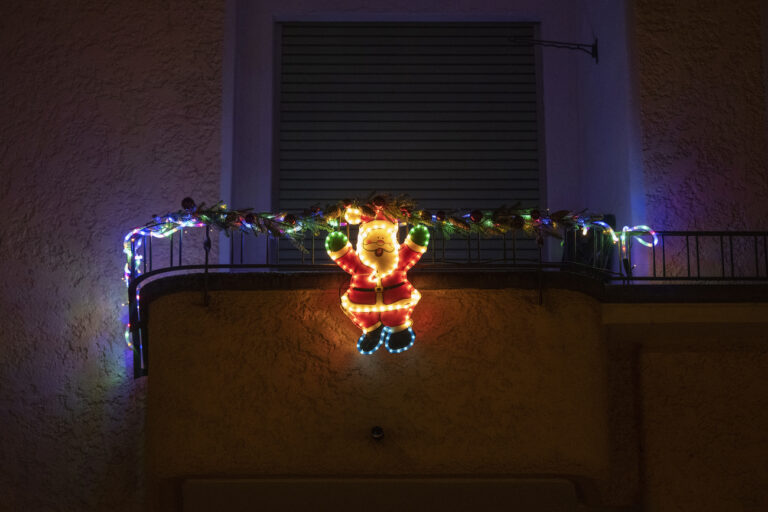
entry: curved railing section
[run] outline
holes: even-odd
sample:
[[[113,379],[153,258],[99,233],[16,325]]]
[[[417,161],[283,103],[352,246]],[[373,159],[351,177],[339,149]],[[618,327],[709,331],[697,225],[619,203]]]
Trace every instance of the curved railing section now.
[[[656,248],[662,238],[648,226],[643,225],[614,230],[606,216],[563,210],[555,211],[509,207],[504,206],[494,209],[437,210],[433,212],[420,208],[407,197],[372,196],[366,200],[345,200],[323,207],[313,206],[302,212],[256,212],[251,209],[229,209],[221,202],[207,208],[186,197],[179,211],[156,217],[145,225],[131,230],[124,236],[123,251],[126,259],[123,276],[128,292],[128,301],[124,305],[125,341],[134,351],[134,372],[136,376],[146,375],[147,358],[140,304],[141,286],[151,279],[174,272],[203,273],[234,269],[329,270],[336,268],[326,258],[322,243],[327,233],[343,229],[351,236],[359,220],[379,210],[406,230],[412,225],[422,224],[428,227],[433,241],[432,247],[419,264],[423,268],[500,269],[528,269],[540,272],[553,269],[589,273],[602,279],[635,279],[636,265],[631,261],[633,243],[653,249],[653,277],[656,269]],[[229,263],[211,263],[212,234],[222,232],[228,245]],[[546,239],[557,240],[562,249],[553,249]],[[258,250],[253,242],[259,236],[264,240]],[[694,249],[699,250],[699,238]]]

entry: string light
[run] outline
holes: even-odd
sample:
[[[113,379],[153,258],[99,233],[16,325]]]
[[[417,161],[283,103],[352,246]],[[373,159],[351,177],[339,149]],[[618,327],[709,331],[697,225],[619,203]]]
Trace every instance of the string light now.
[[[655,247],[659,242],[656,232],[647,225],[625,226],[619,235],[600,217],[573,213],[563,210],[550,215],[549,210],[499,208],[485,211],[475,210],[465,213],[439,211],[434,214],[417,208],[406,196],[393,199],[376,197],[366,203],[349,200],[327,206],[325,214],[319,207],[312,207],[300,216],[285,213],[253,212],[249,209],[231,210],[222,202],[210,207],[197,206],[190,197],[182,201],[182,211],[155,217],[153,222],[129,231],[124,237],[123,250],[126,260],[123,270],[123,280],[129,288],[132,280],[141,276],[144,262],[142,251],[147,238],[166,239],[187,228],[211,227],[224,230],[235,230],[254,235],[289,236],[300,250],[306,251],[301,243],[306,233],[327,231],[326,248],[330,256],[342,269],[353,275],[360,270],[359,264],[367,268],[366,279],[375,288],[377,299],[374,304],[357,304],[350,300],[347,291],[341,299],[342,307],[364,332],[366,327],[353,318],[357,313],[399,313],[408,317],[422,296],[405,278],[405,274],[416,264],[427,249],[430,236],[425,225],[418,226],[424,245],[415,244],[409,235],[401,246],[397,241],[397,228],[406,224],[397,217],[421,219],[425,224],[443,232],[446,237],[454,233],[465,237],[473,233],[496,236],[500,233],[519,230],[538,237],[553,234],[554,228],[578,228],[585,237],[591,229],[598,229],[609,237],[614,244],[620,244],[622,255],[626,256],[632,238],[644,247]],[[386,227],[387,234],[382,245],[392,249],[392,256],[383,260],[364,251],[359,245],[378,227]],[[380,300],[385,288],[382,283],[401,270],[408,297],[387,304]],[[331,251],[329,244],[338,238],[346,238],[337,228],[361,223],[368,220],[358,235],[357,253],[348,241],[339,251]],[[125,326],[124,337],[129,348],[134,346],[131,332],[130,315],[121,315]],[[140,321],[138,310],[139,292],[137,288],[134,321]],[[377,220],[366,217],[372,211],[377,212]],[[371,219],[382,224],[369,226]],[[456,222],[469,217],[472,222]],[[359,258],[356,264],[350,252]]]
[[[631,228],[623,227],[623,234],[630,233],[634,233],[647,234],[651,236],[652,240],[651,243],[645,240],[639,235],[635,235],[632,237],[642,245],[650,248],[658,245],[658,237],[656,233],[653,229],[646,225],[638,225]]]
[[[621,253],[623,258],[627,257],[629,246],[629,234],[642,245],[649,248],[658,245],[658,237],[655,231],[647,225],[639,225],[631,227],[627,226],[623,227],[620,235],[617,236],[614,230],[606,223],[602,221],[592,221],[591,224],[600,227],[605,235],[607,233],[614,244],[619,244]],[[591,225],[584,223],[582,229],[582,234],[586,235]],[[641,237],[646,234],[651,236],[650,243]]]
[[[596,225],[601,227],[604,233],[608,234],[614,244],[619,242],[619,237],[617,237],[612,227],[606,223],[602,221],[593,221],[591,224]],[[584,229],[588,230],[590,226],[586,225]],[[586,231],[582,230],[582,234],[586,235]]]
[[[129,288],[131,279],[142,275],[143,255],[139,253],[146,237],[150,236],[154,238],[165,239],[186,228],[201,227],[207,225],[196,219],[179,219],[167,215],[163,221],[134,229],[124,236],[123,251],[126,257],[126,262],[124,266],[124,275],[123,280]],[[128,348],[134,348],[133,344],[130,321],[125,321],[124,335]],[[139,294],[137,289],[136,304],[139,304]],[[133,262],[133,268],[130,267]]]

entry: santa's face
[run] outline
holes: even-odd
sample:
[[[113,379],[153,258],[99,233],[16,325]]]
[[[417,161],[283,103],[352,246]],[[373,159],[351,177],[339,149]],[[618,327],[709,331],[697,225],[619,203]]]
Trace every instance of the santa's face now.
[[[397,266],[399,245],[397,241],[397,225],[387,221],[373,221],[362,225],[358,236],[357,251],[362,262],[367,266],[375,270],[378,275],[385,275],[391,273]]]

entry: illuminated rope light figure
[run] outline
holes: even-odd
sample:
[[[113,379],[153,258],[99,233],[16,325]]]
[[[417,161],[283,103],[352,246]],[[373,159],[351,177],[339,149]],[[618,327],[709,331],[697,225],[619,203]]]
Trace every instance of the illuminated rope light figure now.
[[[429,233],[426,227],[421,225],[412,228],[403,244],[399,244],[397,239],[398,223],[386,218],[379,209],[375,218],[366,218],[357,210],[345,215],[347,221],[366,220],[359,229],[356,251],[342,232],[331,232],[326,238],[326,250],[333,261],[352,276],[349,288],[341,298],[341,307],[345,314],[363,331],[357,342],[357,349],[362,354],[372,354],[384,345],[390,353],[401,353],[410,348],[415,341],[415,334],[412,328],[411,313],[422,296],[407,279],[407,271],[415,265],[426,250],[429,240]]]

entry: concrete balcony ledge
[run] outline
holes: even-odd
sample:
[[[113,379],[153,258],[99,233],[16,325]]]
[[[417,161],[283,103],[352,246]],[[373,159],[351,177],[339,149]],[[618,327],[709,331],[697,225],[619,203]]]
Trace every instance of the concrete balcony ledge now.
[[[452,268],[448,270],[430,268],[422,269],[416,268],[409,273],[409,278],[418,290],[495,289],[517,288],[523,290],[542,290],[542,299],[546,300],[546,291],[552,289],[570,290],[583,293],[603,303],[768,303],[768,283],[751,281],[737,282],[706,281],[681,283],[656,281],[644,281],[631,284],[611,283],[587,275],[561,271],[512,270],[500,269]],[[207,275],[197,273],[163,276],[145,284],[141,288],[142,306],[144,307],[158,297],[176,292],[202,290],[206,288],[210,291],[285,290],[318,290],[343,288],[349,281],[349,276],[334,267],[322,268],[316,267],[310,270],[245,272],[241,271],[212,272]]]

